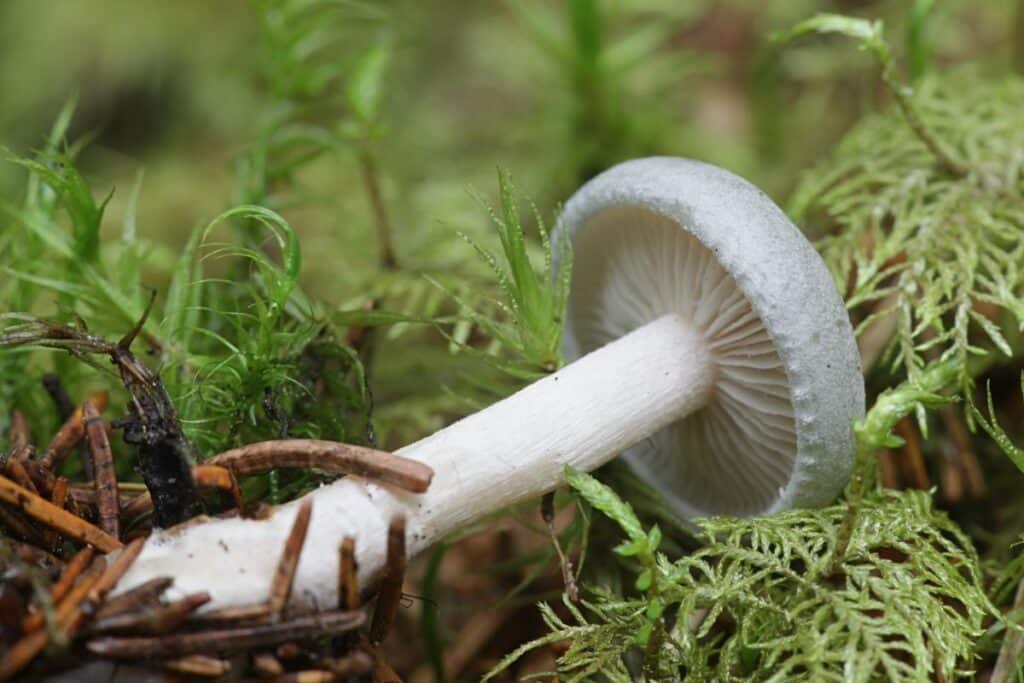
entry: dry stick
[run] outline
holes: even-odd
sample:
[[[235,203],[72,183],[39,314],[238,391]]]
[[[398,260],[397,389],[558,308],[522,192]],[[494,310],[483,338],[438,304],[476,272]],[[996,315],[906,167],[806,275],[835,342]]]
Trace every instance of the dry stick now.
[[[300,506],[282,551],[281,556],[272,581],[268,602],[270,607],[271,621],[278,622],[282,617],[293,587],[294,579],[310,520],[312,508],[312,499],[307,498]]]
[[[358,609],[360,605],[360,599],[357,574],[358,566],[355,557],[355,542],[353,538],[346,536],[340,545],[339,554],[338,597],[338,608],[352,610]]]
[[[902,480],[899,473],[899,470],[895,455],[890,449],[886,448],[878,452],[880,468],[881,485],[886,488],[891,489],[900,489]]]
[[[165,605],[148,606],[137,612],[125,613],[101,618],[97,617],[92,626],[94,632],[126,631],[132,633],[161,634],[174,630],[201,606],[209,602],[211,597],[208,593],[202,592],[189,595]]]
[[[18,451],[29,445],[31,440],[29,427],[26,419],[23,413],[17,409],[13,409],[10,417],[11,423],[9,434],[9,442],[12,451]]]
[[[101,577],[104,571],[105,561],[103,557],[94,558],[93,565],[74,588],[57,607],[57,627],[69,636],[73,636],[85,618],[81,605],[90,589]],[[50,633],[46,630],[37,630],[24,637],[8,650],[0,663],[0,681],[6,681],[10,679],[31,662],[46,646],[50,640]]]
[[[0,504],[0,522],[14,533],[14,535],[28,542],[37,542],[46,546],[46,539],[35,528],[30,525],[26,519],[14,510],[9,510],[4,506]]]
[[[45,390],[49,395],[56,408],[59,418],[62,422],[71,417],[75,410],[75,405],[66,390],[60,377],[54,373],[46,373],[42,378],[42,384]],[[78,449],[83,468],[83,473],[86,479],[93,479],[92,463],[85,448],[80,446]]]
[[[1006,683],[1012,680],[1017,680],[1014,675],[1024,642],[1021,632],[1007,627],[1005,637],[998,656],[997,661],[990,679],[990,683]],[[1024,578],[1018,585],[1012,610],[1018,610],[1024,606]]]
[[[264,622],[269,618],[271,610],[269,604],[265,603],[254,604],[228,607],[210,610],[202,613],[191,615],[189,622],[198,626],[215,625],[226,626],[244,624],[255,624]]]
[[[58,604],[63,600],[84,570],[93,562],[95,551],[91,546],[86,546],[72,557],[65,567],[60,577],[51,589],[51,599],[54,604]],[[32,612],[25,617],[22,622],[22,631],[26,634],[36,631],[44,625],[46,616],[41,612]]]
[[[554,492],[550,492],[542,497],[541,514],[559,559],[565,592],[569,599],[574,603],[579,602],[579,595],[574,576],[572,562],[564,553],[554,526]]]
[[[191,655],[164,661],[161,666],[169,670],[193,676],[216,678],[223,676],[231,670],[230,662],[213,657],[202,655]]]
[[[99,527],[115,538],[120,538],[119,506],[116,471],[114,467],[113,456],[103,421],[95,405],[90,399],[83,404],[83,420],[93,467]]]
[[[83,407],[79,406],[64,423],[41,456],[40,461],[47,469],[53,470],[85,436],[85,426],[83,422]],[[105,390],[92,395],[87,400],[92,402],[98,411],[102,412],[108,404],[109,395]]]
[[[241,491],[234,473],[226,467],[218,465],[205,464],[192,467],[193,478],[199,487],[216,488],[227,492],[231,496],[234,507],[242,512],[242,502]]]
[[[63,477],[59,477],[55,481],[50,494],[50,500],[52,504],[59,508],[64,509],[67,498],[69,486],[68,480]],[[54,530],[52,530],[45,535],[47,546],[56,550],[59,546],[60,542],[60,535]]]
[[[433,476],[433,470],[423,463],[379,450],[330,441],[307,439],[285,439],[255,443],[221,453],[208,460],[206,464],[220,465],[229,468],[236,474],[246,474],[280,468],[315,468],[338,474],[350,474],[386,483],[414,493],[421,493],[426,491]]]
[[[900,420],[896,426],[896,432],[906,442],[902,452],[903,456],[902,463],[906,466],[904,472],[907,476],[909,485],[915,489],[926,490],[930,488],[931,484],[925,466],[920,444],[918,432],[909,416]]]
[[[0,476],[0,500],[16,506],[29,516],[59,531],[66,536],[92,545],[103,552],[108,552],[122,547],[121,542],[100,529],[18,485],[4,477]]]
[[[955,457],[966,477],[967,489],[972,498],[983,498],[987,493],[987,485],[984,474],[970,441],[970,436],[956,408],[952,406],[942,406],[939,411],[947,432],[956,447]]]
[[[284,667],[271,653],[260,653],[253,656],[252,661],[253,668],[262,676],[269,677],[276,677],[284,674]]]
[[[173,577],[156,577],[104,602],[96,614],[97,621],[157,604],[161,595],[173,584]]]
[[[325,662],[338,678],[345,679],[357,676],[362,676],[370,672],[373,668],[374,659],[369,654],[361,650],[354,650],[341,659],[327,658]]]
[[[275,683],[332,683],[337,678],[332,671],[315,669],[317,670],[306,670],[284,674],[275,679]]]
[[[120,658],[174,657],[197,653],[241,651],[269,646],[284,640],[304,640],[341,634],[359,628],[364,623],[364,615],[360,612],[331,611],[304,617],[281,623],[219,630],[209,630],[196,633],[180,633],[154,637],[128,638],[107,637],[91,640],[87,646],[90,651],[101,656]]]
[[[401,598],[406,564],[405,542],[406,520],[403,515],[395,515],[389,523],[386,553],[386,563],[381,582],[372,624],[370,630],[370,639],[372,643],[379,643],[386,637],[395,616]]]
[[[13,482],[34,494],[38,494],[38,490],[20,460],[16,458],[12,458],[7,461],[5,469],[5,473]]]
[[[53,489],[56,484],[57,478],[54,474],[40,463],[34,460],[28,459],[24,459],[21,464],[34,484],[38,492],[44,496],[52,496]]]

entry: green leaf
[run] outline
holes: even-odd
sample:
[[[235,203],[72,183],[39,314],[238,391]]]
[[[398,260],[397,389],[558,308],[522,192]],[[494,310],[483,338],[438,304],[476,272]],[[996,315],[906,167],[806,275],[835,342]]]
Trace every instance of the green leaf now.
[[[369,47],[358,59],[353,69],[346,88],[346,101],[351,112],[363,126],[370,126],[376,123],[379,117],[385,78],[392,51],[390,42],[382,40]]]
[[[646,545],[648,538],[643,529],[630,504],[622,500],[612,489],[586,473],[579,472],[567,464],[564,471],[566,481],[577,494],[612,520],[619,524],[630,540]]]

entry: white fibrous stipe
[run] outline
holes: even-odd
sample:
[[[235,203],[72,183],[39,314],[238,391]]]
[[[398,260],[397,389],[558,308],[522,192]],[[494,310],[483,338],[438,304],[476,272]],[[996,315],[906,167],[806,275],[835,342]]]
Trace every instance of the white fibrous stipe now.
[[[677,313],[703,334],[716,363],[716,389],[706,406],[664,429],[630,451],[633,466],[664,494],[680,496],[702,514],[754,515],[770,506],[790,479],[797,455],[795,422],[789,384],[781,358],[761,320],[712,252],[673,220],[639,207],[619,207],[604,210],[591,217],[573,240],[576,263],[569,312],[579,353],[590,352],[664,314]]]

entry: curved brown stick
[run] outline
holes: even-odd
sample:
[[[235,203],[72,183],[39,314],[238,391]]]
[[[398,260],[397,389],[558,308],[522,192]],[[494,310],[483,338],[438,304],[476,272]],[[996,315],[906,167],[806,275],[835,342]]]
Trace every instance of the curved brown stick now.
[[[423,463],[382,451],[338,442],[308,439],[286,439],[254,443],[218,454],[204,463],[226,467],[236,474],[246,474],[280,468],[314,468],[338,474],[350,474],[386,483],[411,492],[420,493],[426,491],[433,477],[433,470]]]
[[[100,528],[115,538],[120,538],[119,507],[117,481],[112,454],[104,423],[94,402],[90,398],[82,406],[83,420],[91,456]]]
[[[40,463],[48,469],[53,470],[85,436],[85,426],[83,422],[83,414],[84,406],[79,406],[65,422],[40,457]],[[88,397],[100,413],[107,407],[109,395],[105,390]]]
[[[108,552],[122,547],[120,541],[102,530],[18,485],[4,477],[0,476],[0,500],[5,502],[21,510],[27,515],[59,531],[65,536],[90,544],[102,552]]]

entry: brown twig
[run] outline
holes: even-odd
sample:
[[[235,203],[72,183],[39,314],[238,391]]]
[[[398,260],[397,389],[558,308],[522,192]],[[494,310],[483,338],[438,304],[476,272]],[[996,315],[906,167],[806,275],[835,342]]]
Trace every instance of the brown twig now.
[[[207,464],[222,465],[239,475],[281,468],[315,468],[338,474],[349,474],[379,481],[413,492],[420,493],[426,491],[433,477],[433,470],[425,464],[386,452],[364,447],[329,441],[306,439],[283,439],[255,443],[221,453],[208,460]]]
[[[253,656],[252,661],[253,668],[262,676],[271,677],[277,677],[284,674],[284,667],[271,653],[259,653]]]
[[[956,406],[942,406],[939,411],[948,435],[953,444],[952,459],[958,467],[958,471],[964,474],[966,481],[966,489],[972,498],[983,498],[987,493],[988,489],[984,474],[972,445],[969,433]]]
[[[356,649],[347,654],[346,656],[340,659],[329,658],[324,662],[334,673],[338,678],[345,679],[358,676],[363,676],[369,673],[373,670],[374,660],[372,656],[366,652],[360,649]]]
[[[138,539],[128,544],[108,568],[101,579],[90,593],[89,602],[93,608],[101,604],[109,591],[113,589],[135,561],[143,549],[144,539]]]
[[[558,557],[561,569],[565,593],[571,601],[575,603],[579,602],[579,595],[573,572],[573,566],[571,561],[563,552],[554,524],[554,492],[551,492],[542,497],[541,514]]]
[[[911,418],[907,417],[897,423],[895,431],[906,442],[902,450],[902,462],[908,485],[913,488],[923,490],[929,489],[931,485],[922,454],[918,432]]]
[[[1017,667],[1021,652],[1024,647],[1024,639],[1019,631],[1008,627],[998,657],[990,679],[990,683],[1005,683],[1012,680],[1018,680],[1014,674]],[[1024,606],[1024,578],[1018,584],[1012,609],[1019,610]]]
[[[93,562],[95,551],[91,546],[86,546],[72,557],[65,567],[58,581],[54,583],[50,592],[53,604],[59,604],[68,593],[84,570]],[[44,614],[40,611],[28,614],[22,621],[22,631],[26,634],[31,633],[41,628],[45,622]]]
[[[225,627],[246,624],[252,625],[264,622],[269,618],[271,610],[269,604],[265,603],[236,606],[215,609],[192,615],[189,619],[190,623],[203,626],[216,625]]]
[[[139,611],[125,613],[104,617],[97,617],[92,626],[92,630],[96,632],[120,631],[135,634],[159,634],[166,633],[175,629],[200,607],[210,601],[212,597],[207,593],[201,592],[186,596],[176,601],[161,605],[148,606]]]
[[[280,676],[276,679],[276,683],[332,683],[337,678],[332,671],[315,669],[287,673]]]
[[[66,536],[92,545],[103,552],[109,552],[123,546],[117,539],[91,524],[18,485],[4,477],[0,476],[0,500],[15,506],[34,519],[56,529]]]
[[[55,481],[50,494],[50,500],[53,505],[64,510],[67,500],[69,484],[67,479],[63,477],[59,477]],[[60,536],[55,530],[51,530],[46,536],[46,542],[48,547],[53,548],[57,548],[60,542]]]
[[[363,624],[365,618],[361,612],[329,611],[280,623],[220,630],[210,630],[193,633],[179,633],[154,637],[124,638],[108,637],[91,640],[87,645],[90,651],[101,656],[119,658],[174,657],[191,654],[215,652],[233,652],[265,647],[284,640],[301,640],[336,635],[356,629]]]
[[[281,620],[292,590],[296,570],[305,540],[312,511],[312,499],[307,498],[300,506],[298,510],[290,532],[284,545],[271,585],[268,601],[272,621],[276,622]]]
[[[213,657],[202,655],[191,655],[163,661],[162,665],[169,670],[193,676],[216,678],[223,676],[231,670],[230,662]]]
[[[160,597],[173,583],[173,577],[156,577],[104,602],[96,614],[96,619],[100,620],[144,608],[158,603]]]
[[[216,488],[227,492],[231,497],[233,506],[241,512],[244,509],[240,487],[234,473],[228,468],[220,465],[204,464],[192,468],[193,476],[198,486],[208,488]]]
[[[360,605],[360,599],[357,572],[358,568],[355,556],[355,540],[351,537],[345,537],[340,545],[339,552],[338,597],[338,609],[356,610]]]
[[[11,411],[11,425],[8,437],[11,450],[18,451],[29,445],[31,441],[30,430],[26,419],[23,413],[17,409]]]
[[[83,406],[79,406],[64,423],[42,454],[40,461],[47,469],[53,470],[85,436],[85,426],[83,422]],[[104,391],[93,394],[87,399],[101,412],[106,409],[109,398],[108,392]]]
[[[93,469],[98,513],[99,527],[115,538],[120,538],[119,504],[116,473],[106,429],[98,410],[92,400],[88,400],[83,404],[82,412]]]
[[[6,462],[5,473],[13,482],[34,494],[38,494],[39,492],[32,479],[28,474],[21,461],[16,457],[12,457]]]
[[[405,540],[406,522],[404,515],[395,515],[389,523],[386,554],[386,563],[382,577],[374,615],[370,630],[370,642],[379,643],[387,636],[401,600],[406,562]]]

